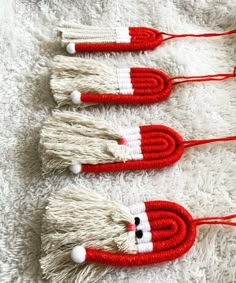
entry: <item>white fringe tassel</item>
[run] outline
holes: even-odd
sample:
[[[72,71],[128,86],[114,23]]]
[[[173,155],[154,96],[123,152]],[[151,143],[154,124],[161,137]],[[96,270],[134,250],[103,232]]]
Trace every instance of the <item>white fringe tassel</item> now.
[[[129,33],[129,27],[119,27],[115,28],[105,27],[90,26],[78,24],[66,23],[66,22],[61,24],[58,28],[58,35],[61,41],[62,46],[69,43],[121,43],[121,42],[125,43],[129,43],[131,39]]]
[[[68,105],[72,104],[77,107],[83,107],[91,105],[83,102],[74,100],[72,94],[75,90],[81,93],[109,93],[118,94],[120,91],[116,69],[100,62],[95,60],[89,59],[84,59],[76,57],[72,57],[62,56],[59,55],[54,57],[51,66],[52,71],[50,84],[53,95],[55,100],[59,106]],[[129,81],[131,79],[128,77]]]
[[[99,119],[95,120],[89,117],[73,112],[66,111],[64,112],[54,111],[51,116],[42,128],[40,138],[40,150],[41,152],[44,171],[47,172],[55,170],[64,170],[74,164],[96,164],[116,162],[124,162],[127,160],[131,159],[130,150],[127,145],[119,145],[118,141],[122,136],[122,129],[119,130],[119,126],[114,125],[113,127],[104,121]]]
[[[94,193],[83,189],[63,190],[53,195],[49,199],[49,203],[46,209],[42,230],[42,257],[40,261],[44,276],[52,283],[94,283],[100,280],[107,272],[111,271],[114,267],[105,266],[88,263],[77,265],[71,259],[70,254],[73,247],[80,245],[93,248],[107,250],[107,251],[137,253],[137,246],[135,242],[135,231],[127,232],[126,229],[127,222],[134,224],[134,218],[130,213],[128,209],[115,202],[109,201]]]

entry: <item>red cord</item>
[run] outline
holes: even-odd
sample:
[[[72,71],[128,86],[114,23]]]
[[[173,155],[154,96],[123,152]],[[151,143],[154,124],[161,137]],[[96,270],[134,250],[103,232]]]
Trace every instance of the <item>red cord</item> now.
[[[171,83],[174,85],[180,84],[188,82],[195,82],[212,81],[216,81],[225,80],[229,78],[234,77],[236,76],[236,67],[234,67],[234,69],[232,73],[215,74],[211,75],[195,76],[180,76],[172,77],[171,80],[173,81],[178,80],[178,81]],[[181,80],[182,79],[184,80]]]
[[[184,146],[185,148],[190,147],[196,146],[198,145],[211,143],[216,142],[225,141],[229,141],[236,140],[236,136],[227,136],[229,137],[218,138],[208,139],[196,140],[192,140],[184,141]]]
[[[210,224],[221,224],[231,226],[236,226],[236,222],[223,221],[226,220],[230,220],[236,218],[236,214],[231,214],[233,215],[223,216],[210,217],[200,218],[194,219],[194,223],[197,225]]]
[[[173,38],[190,37],[213,37],[229,35],[234,34],[236,33],[236,28],[235,30],[227,31],[228,32],[216,33],[210,33],[194,34],[175,34],[163,32],[160,33],[163,35],[170,36],[162,40],[165,41],[166,41]]]

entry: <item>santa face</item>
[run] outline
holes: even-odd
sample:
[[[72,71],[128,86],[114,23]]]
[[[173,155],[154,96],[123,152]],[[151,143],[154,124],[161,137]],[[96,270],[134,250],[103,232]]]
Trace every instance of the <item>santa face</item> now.
[[[186,237],[188,234],[189,230],[192,226],[191,221],[187,221],[188,219],[188,214],[184,213],[184,210],[177,212],[171,209],[173,207],[173,203],[161,201],[152,201],[138,204],[130,207],[130,211],[134,216],[136,228],[136,232],[137,252],[142,254],[143,253],[155,253],[174,250],[180,245],[184,245],[190,240]]]
[[[145,265],[163,262],[175,259],[181,256],[190,249],[194,242],[196,234],[196,226],[190,214],[182,207],[175,203],[166,201],[150,201],[131,206],[129,209],[134,218],[135,226],[131,223],[127,223],[127,234],[132,233],[135,229],[136,253],[123,252],[115,253],[93,249],[79,247],[81,248],[78,250],[74,250],[74,255],[72,252],[72,259],[79,264],[85,261],[114,266],[136,266]],[[78,257],[78,254],[83,255]]]

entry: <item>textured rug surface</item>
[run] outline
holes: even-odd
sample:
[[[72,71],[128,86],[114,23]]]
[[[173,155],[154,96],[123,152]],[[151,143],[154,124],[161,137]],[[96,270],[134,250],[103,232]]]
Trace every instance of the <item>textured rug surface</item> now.
[[[0,283],[19,282],[29,283],[43,282],[38,260],[40,255],[40,233],[42,216],[49,194],[66,186],[82,184],[88,188],[95,190],[106,197],[129,205],[135,202],[151,199],[165,199],[178,202],[188,209],[194,217],[232,214],[236,212],[236,142],[206,145],[186,150],[181,160],[175,165],[165,169],[148,171],[96,174],[82,174],[76,177],[67,174],[42,176],[40,157],[38,153],[39,131],[43,122],[55,105],[49,90],[49,74],[48,63],[56,54],[65,54],[56,38],[56,26],[61,20],[79,21],[83,24],[105,26],[132,26],[142,25],[151,26],[165,32],[178,33],[222,31],[236,28],[236,3],[232,0],[155,0],[151,1],[133,0],[120,1],[116,0],[49,0],[1,0],[0,15],[0,119],[1,123],[0,144]],[[222,82],[187,84],[176,87],[168,100],[160,104],[145,106],[100,106],[83,109],[83,113],[121,123],[125,126],[134,126],[147,123],[160,123],[173,127],[185,138],[206,138],[236,134],[236,91],[235,78]],[[150,282],[169,283],[196,282],[229,283],[236,282],[236,228],[206,225],[198,228],[198,236],[194,246],[186,255],[176,261],[147,267],[131,269],[123,269],[106,276],[102,282],[116,282],[133,283]],[[168,41],[155,50],[136,54],[93,54],[88,56],[120,67],[133,66],[148,66],[161,69],[171,75],[200,75],[225,72],[231,72],[236,64],[236,36],[222,38],[196,39],[187,38]]]

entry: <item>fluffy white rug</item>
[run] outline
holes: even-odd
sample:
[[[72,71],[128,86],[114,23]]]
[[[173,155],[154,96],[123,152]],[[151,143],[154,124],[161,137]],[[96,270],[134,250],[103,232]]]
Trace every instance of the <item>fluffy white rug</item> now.
[[[122,202],[126,205],[139,201],[151,199],[165,199],[175,201],[184,205],[195,217],[236,213],[236,142],[207,145],[187,150],[179,163],[166,169],[146,171],[96,175],[92,174],[82,174],[76,177],[69,175],[58,175],[42,176],[40,160],[37,149],[41,124],[55,106],[49,90],[49,77],[48,62],[55,54],[64,54],[56,38],[56,26],[60,20],[79,21],[84,24],[115,26],[144,25],[155,27],[160,30],[175,33],[220,31],[236,28],[236,5],[234,0],[155,0],[151,1],[139,0],[114,1],[110,0],[97,1],[93,0],[17,0],[1,0],[0,17],[0,41],[1,67],[0,71],[1,115],[0,152],[1,159],[0,186],[1,225],[0,230],[0,282],[43,282],[38,261],[40,253],[40,234],[42,214],[49,194],[71,184],[84,185],[99,192],[108,198]],[[129,125],[149,123],[161,123],[171,126],[186,138],[203,138],[236,134],[236,88],[234,78],[223,82],[188,84],[177,86],[169,99],[163,103],[149,106],[102,106],[89,108],[81,112]],[[176,261],[137,269],[123,269],[104,278],[104,282],[157,282],[161,283],[190,282],[208,282],[229,283],[236,282],[236,229],[232,227],[214,226],[206,226],[198,228],[198,238],[193,248],[184,256]],[[178,39],[169,41],[155,50],[138,54],[92,54],[91,57],[119,66],[132,66],[143,65],[159,68],[172,75],[196,75],[220,72],[231,72],[235,63],[236,35],[231,37],[204,39]]]

